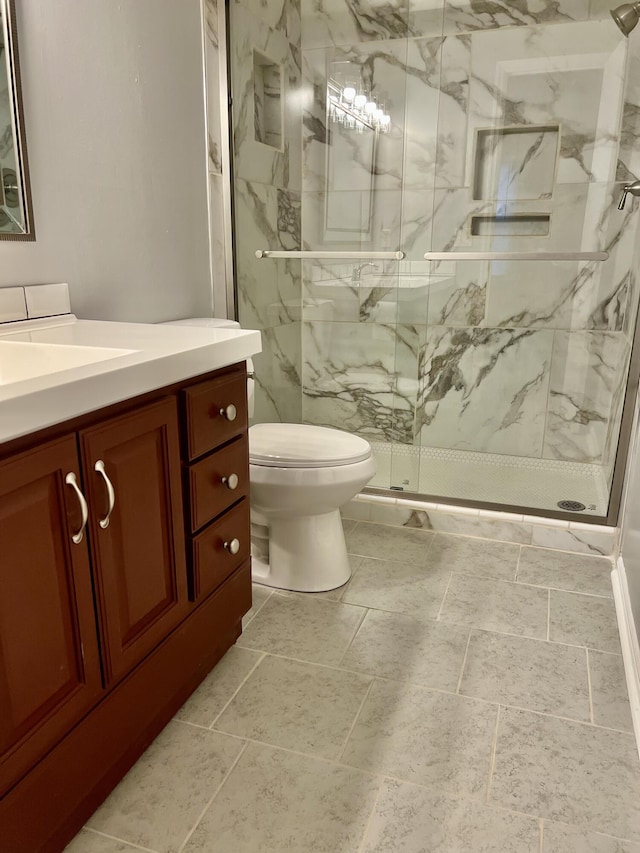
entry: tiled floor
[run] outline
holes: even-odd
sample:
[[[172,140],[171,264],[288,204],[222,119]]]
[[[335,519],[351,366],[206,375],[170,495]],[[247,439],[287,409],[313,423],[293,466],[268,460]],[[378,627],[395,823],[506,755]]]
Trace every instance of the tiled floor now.
[[[640,770],[624,682],[607,559],[402,528],[346,522],[354,575],[343,589],[320,595],[285,594],[257,586],[243,635],[68,848],[68,853],[129,853],[138,849],[163,853],[415,853],[640,853]]]

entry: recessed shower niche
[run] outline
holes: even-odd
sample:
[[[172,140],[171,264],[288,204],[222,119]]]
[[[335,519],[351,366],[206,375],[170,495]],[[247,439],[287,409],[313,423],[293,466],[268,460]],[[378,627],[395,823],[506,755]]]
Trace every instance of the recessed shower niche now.
[[[527,126],[481,129],[477,130],[474,163],[473,198],[477,200],[521,201],[551,198],[555,181],[561,129],[556,125],[542,126]]]
[[[275,62],[259,51],[254,50],[253,55],[254,83],[254,133],[256,141],[281,151],[283,142],[283,110],[282,91],[283,69],[281,64]]]

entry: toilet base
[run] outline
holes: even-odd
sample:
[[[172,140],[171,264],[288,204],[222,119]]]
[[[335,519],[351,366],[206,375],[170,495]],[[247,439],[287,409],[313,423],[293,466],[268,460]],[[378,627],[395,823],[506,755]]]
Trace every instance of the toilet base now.
[[[280,517],[260,514],[261,521],[267,520],[269,528],[269,563],[253,556],[252,563],[252,579],[257,583],[276,588],[304,592],[315,592],[328,591],[344,585],[352,575],[339,509],[329,513],[309,516]]]

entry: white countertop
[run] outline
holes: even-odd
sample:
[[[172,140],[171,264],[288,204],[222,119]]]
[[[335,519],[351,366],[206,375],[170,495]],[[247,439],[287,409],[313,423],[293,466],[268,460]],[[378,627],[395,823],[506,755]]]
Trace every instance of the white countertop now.
[[[243,360],[261,351],[260,331],[81,320],[68,314],[60,317],[0,324],[0,342],[22,342],[26,356],[29,343],[44,345],[32,348],[33,358],[47,358],[47,374],[21,378],[20,360],[15,355],[22,347],[6,347],[4,357],[0,346],[0,443],[121,401]],[[62,365],[71,351],[62,347],[104,348],[113,352],[94,352],[101,360],[62,369],[55,367],[57,355]],[[77,349],[79,360],[84,352],[93,357],[88,350]],[[5,359],[5,379],[2,378],[2,358]]]

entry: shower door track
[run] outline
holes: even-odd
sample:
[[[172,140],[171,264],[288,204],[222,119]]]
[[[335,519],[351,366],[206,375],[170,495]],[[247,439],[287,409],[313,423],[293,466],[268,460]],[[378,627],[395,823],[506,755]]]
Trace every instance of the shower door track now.
[[[578,260],[593,261],[604,261],[608,259],[609,253],[605,251],[597,252],[426,252],[423,256],[426,261],[443,261],[447,260],[464,261],[489,260],[526,261],[532,260],[543,261],[574,261]]]

